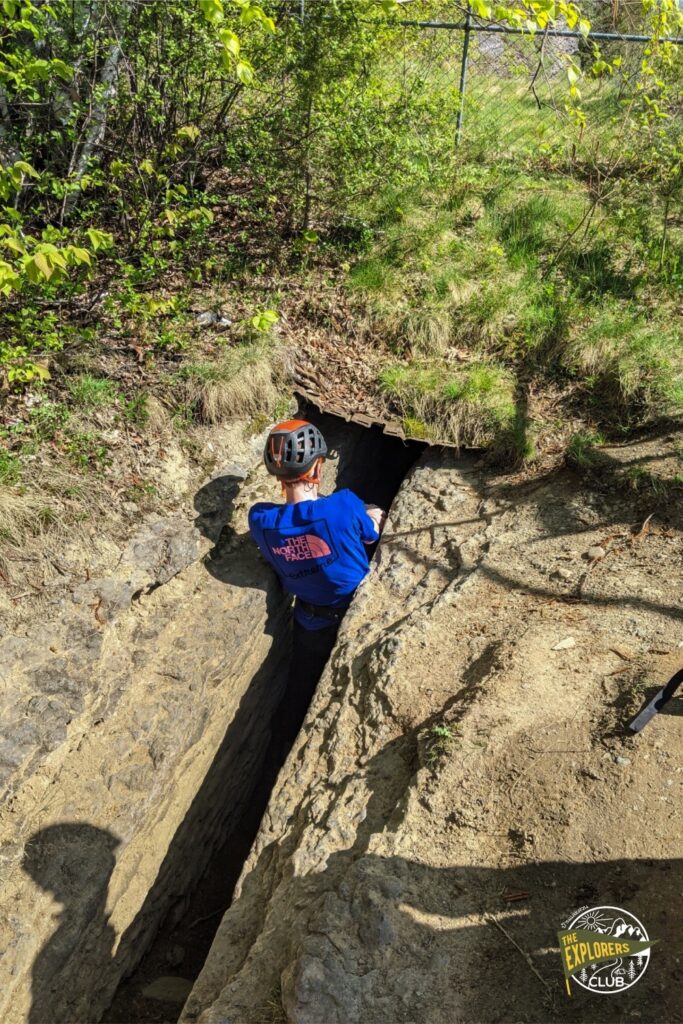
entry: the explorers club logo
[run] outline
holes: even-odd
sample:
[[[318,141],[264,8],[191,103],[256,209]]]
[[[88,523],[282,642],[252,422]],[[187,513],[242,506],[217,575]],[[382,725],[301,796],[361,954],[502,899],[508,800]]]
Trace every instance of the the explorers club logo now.
[[[571,916],[558,934],[567,991],[571,995],[571,981],[590,992],[601,994],[617,994],[631,987],[642,977],[649,963],[651,947],[656,940],[650,940],[642,924],[632,913],[616,907],[600,906],[591,908],[582,908]]]

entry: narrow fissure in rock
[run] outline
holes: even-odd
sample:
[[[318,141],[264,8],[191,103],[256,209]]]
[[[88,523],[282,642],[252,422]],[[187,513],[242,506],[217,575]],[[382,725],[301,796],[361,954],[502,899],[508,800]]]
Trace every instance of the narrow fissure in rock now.
[[[199,975],[222,917],[229,906],[235,886],[256,834],[281,764],[273,752],[277,747],[277,724],[275,720],[270,747],[259,771],[255,771],[251,790],[237,824],[232,818],[228,833],[214,835],[211,845],[215,848],[197,886],[189,893],[174,893],[175,908],[168,914],[153,943],[134,972],[120,984],[112,1003],[102,1019],[107,1024],[170,1024],[175,1021],[194,981]],[[336,489],[350,488],[364,501],[388,509],[406,474],[424,449],[423,445],[387,437],[379,427],[365,428],[319,412],[308,405],[300,413],[319,426],[332,450],[336,450],[339,458],[326,464],[322,490],[326,494]],[[231,534],[225,531],[218,536],[208,564],[230,558]],[[221,786],[220,767],[213,764],[209,773],[217,776],[206,795],[198,794],[197,801],[220,799]],[[286,671],[287,655],[285,651],[260,671],[272,671],[274,678]],[[215,815],[215,808],[195,806],[192,813],[199,820],[215,816],[219,824],[226,820],[224,815]],[[272,499],[277,500],[277,487],[273,482]],[[230,771],[230,759],[226,759],[225,770]],[[180,856],[188,856],[186,845]]]

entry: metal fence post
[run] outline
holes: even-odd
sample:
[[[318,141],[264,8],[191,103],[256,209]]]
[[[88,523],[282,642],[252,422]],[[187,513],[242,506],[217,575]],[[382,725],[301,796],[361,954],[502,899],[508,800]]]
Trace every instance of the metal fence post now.
[[[461,62],[459,90],[459,103],[456,126],[455,147],[459,147],[461,139],[467,78],[469,46],[471,27],[471,8],[468,3],[465,25],[464,24],[463,46]]]

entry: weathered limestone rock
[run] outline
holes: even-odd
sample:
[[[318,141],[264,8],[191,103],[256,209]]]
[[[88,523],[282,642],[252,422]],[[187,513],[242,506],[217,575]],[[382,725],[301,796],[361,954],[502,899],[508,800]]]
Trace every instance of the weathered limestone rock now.
[[[653,520],[646,535],[637,532],[648,511],[635,507],[633,495],[584,491],[571,474],[507,487],[451,455],[431,452],[413,471],[394,504],[377,563],[351,607],[297,743],[276,783],[262,826],[206,964],[183,1011],[182,1024],[261,1024],[265,1019],[307,1024],[595,1019],[623,1021],[624,999],[566,998],[555,932],[579,906],[622,906],[638,916],[658,943],[648,972],[628,994],[628,1014],[643,1020],[669,1021],[676,1013],[676,942],[680,840],[673,816],[680,797],[682,739],[677,716],[663,715],[637,740],[621,728],[644,698],[679,666],[683,611],[680,572],[680,524]],[[583,552],[611,538],[606,557],[588,566]],[[552,571],[560,562],[571,574],[572,586]],[[631,646],[631,660],[617,653]]]
[[[24,635],[0,639],[0,676],[4,698],[0,726],[0,1017],[5,1024],[81,1024],[98,1020],[122,976],[135,966],[170,907],[175,909],[249,799],[269,736],[269,719],[280,693],[288,614],[286,600],[245,534],[252,484],[238,491],[253,465],[226,466],[198,493],[196,522],[178,517],[145,522],[125,548],[113,575],[84,582],[52,609],[48,624],[37,623]],[[217,541],[234,505],[230,551]],[[263,486],[264,470],[256,471],[253,487]]]

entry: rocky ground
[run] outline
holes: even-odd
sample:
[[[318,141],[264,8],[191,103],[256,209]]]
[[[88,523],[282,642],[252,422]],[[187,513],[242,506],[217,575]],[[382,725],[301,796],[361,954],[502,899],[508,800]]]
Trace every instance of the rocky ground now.
[[[393,506],[374,570],[352,606],[297,743],[278,778],[257,838],[203,971],[182,1013],[183,1024],[382,1022],[680,1020],[680,864],[681,704],[675,701],[637,738],[625,731],[625,722],[683,661],[680,509],[660,501],[654,486],[635,487],[634,468],[676,462],[682,437],[673,435],[606,451],[599,472],[589,484],[567,469],[529,480],[498,478],[478,463],[433,450],[413,469]],[[576,989],[566,995],[556,933],[574,909],[603,904],[634,912],[658,943],[644,977],[626,993],[605,998]]]
[[[637,738],[624,734],[623,723],[681,663],[680,511],[666,487],[679,468],[683,437],[673,434],[602,451],[587,478],[567,470],[501,477],[478,460],[432,449],[409,471],[417,452],[374,431],[323,421],[342,458],[327,467],[326,487],[353,486],[366,500],[387,503],[406,470],[372,573],[353,604],[299,740],[280,774],[233,900],[182,1017],[185,1022],[324,1024],[331,1021],[676,1020],[680,949],[676,946],[680,720],[676,701]],[[215,463],[208,479],[177,453],[174,508],[132,516],[126,536],[103,534],[100,543],[73,552],[75,569],[37,599],[17,603],[0,636],[2,809],[0,813],[0,1015],[10,1024],[88,1024],[102,1016],[121,979],[134,969],[162,922],[173,941],[164,953],[163,972],[177,982],[172,999],[151,1011],[141,991],[156,980],[160,963],[132,978],[105,1019],[174,1019],[186,993],[195,937],[175,932],[197,880],[221,875],[219,850],[254,795],[287,656],[286,604],[246,536],[246,509],[256,498],[277,496],[259,461],[262,437],[245,442],[243,424],[206,430],[201,448]],[[645,977],[623,997],[565,995],[555,932],[574,908],[614,904],[635,912],[658,943]],[[215,911],[211,891],[194,917]]]
[[[269,719],[278,697],[282,652],[286,650],[286,600],[246,539],[246,506],[265,490],[261,477],[245,489],[244,481],[259,463],[263,439],[255,437],[234,461],[225,460],[176,517],[144,516],[103,576],[88,573],[79,581],[67,580],[40,615],[6,631],[0,640],[0,671],[4,696],[0,726],[0,841],[2,888],[0,911],[0,1017],[35,1024],[96,1021],[110,1001],[120,979],[134,967],[169,910],[181,910],[185,893],[201,876],[214,849],[251,797],[269,738]],[[235,450],[235,440],[224,430],[213,435],[219,456]],[[232,511],[233,526],[222,547],[216,544]]]
[[[235,833],[261,796],[263,764],[289,651],[287,600],[247,535],[246,514],[255,499],[279,499],[279,488],[262,466],[263,435],[246,436],[244,422],[203,431],[203,449],[217,467],[198,487],[196,466],[179,462],[187,489],[172,515],[139,515],[127,538],[104,530],[101,545],[78,552],[86,571],[67,576],[45,597],[16,609],[11,624],[4,620],[0,637],[0,677],[5,697],[0,716],[0,880],[0,1016],[10,1024],[85,1024],[100,1019],[123,978],[133,971],[164,922],[165,934],[215,909],[218,894],[205,889],[206,906],[187,905],[196,883],[227,873],[211,860],[219,848],[233,861],[245,835]],[[370,501],[389,502],[416,453],[403,446],[378,481],[375,472],[385,442],[381,433],[329,422],[323,427],[341,457],[326,466],[324,491],[355,482]],[[189,927],[179,956],[176,942],[164,949],[165,980],[148,999],[142,991],[158,980],[159,968],[134,975],[107,1015],[110,1020],[174,1019],[201,964],[202,945]]]

